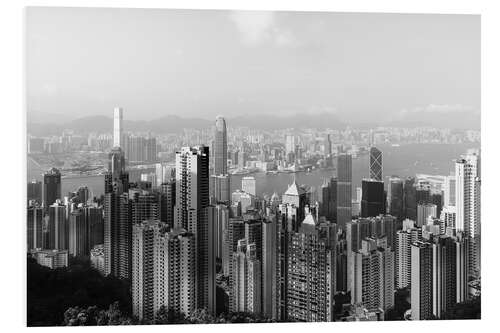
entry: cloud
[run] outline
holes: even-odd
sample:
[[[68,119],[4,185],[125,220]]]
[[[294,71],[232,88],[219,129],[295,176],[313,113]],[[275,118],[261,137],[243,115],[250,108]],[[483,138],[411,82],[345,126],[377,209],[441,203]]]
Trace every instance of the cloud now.
[[[267,43],[270,43],[276,46],[283,47],[296,45],[297,41],[291,31],[284,29],[278,25],[275,12],[267,11],[232,11],[229,15],[230,20],[235,24],[241,36],[243,43],[248,46],[255,46]]]
[[[465,112],[476,113],[477,111],[472,107],[459,104],[452,105],[448,104],[440,104],[442,105],[434,104],[429,105],[416,107],[412,109],[404,109],[399,112],[403,115],[407,114],[424,113],[461,113]]]

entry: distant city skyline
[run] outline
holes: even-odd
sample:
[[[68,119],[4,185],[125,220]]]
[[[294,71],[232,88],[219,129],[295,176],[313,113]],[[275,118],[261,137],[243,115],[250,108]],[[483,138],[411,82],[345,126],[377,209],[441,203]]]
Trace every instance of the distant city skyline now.
[[[181,114],[186,117],[210,119],[221,113],[227,118],[270,113],[281,115],[334,113],[347,122],[389,121],[408,118],[414,115],[480,113],[480,15],[460,15],[296,12],[171,10],[31,7],[26,10],[27,98],[28,120],[62,117],[69,120],[88,115],[105,115],[115,104],[126,108],[129,120],[149,120],[168,115]]]

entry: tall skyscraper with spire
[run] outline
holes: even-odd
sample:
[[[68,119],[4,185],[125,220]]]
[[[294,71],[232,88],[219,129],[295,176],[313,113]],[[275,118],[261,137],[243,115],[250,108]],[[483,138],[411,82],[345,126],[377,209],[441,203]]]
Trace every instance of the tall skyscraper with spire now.
[[[225,119],[221,116],[217,116],[215,121],[214,144],[213,148],[214,150],[213,154],[214,158],[214,174],[216,175],[227,174],[227,132],[226,123]]]

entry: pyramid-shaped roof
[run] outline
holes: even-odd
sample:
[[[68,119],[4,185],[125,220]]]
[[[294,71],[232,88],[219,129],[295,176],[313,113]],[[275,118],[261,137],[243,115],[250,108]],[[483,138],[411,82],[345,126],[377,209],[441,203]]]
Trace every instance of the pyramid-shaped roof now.
[[[305,190],[297,184],[296,180],[294,180],[294,182],[290,185],[285,193],[285,195],[289,195],[298,196],[305,193]]]

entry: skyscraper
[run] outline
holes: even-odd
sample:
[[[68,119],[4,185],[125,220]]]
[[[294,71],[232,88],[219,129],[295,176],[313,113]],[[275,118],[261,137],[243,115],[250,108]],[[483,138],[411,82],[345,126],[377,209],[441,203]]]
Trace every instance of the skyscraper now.
[[[383,181],[383,175],[382,152],[378,149],[375,147],[371,147],[370,150],[370,162],[369,177],[376,180],[381,181]]]
[[[288,270],[288,280],[286,300],[287,304],[287,316],[289,320],[309,322],[332,321],[333,317],[333,296],[335,292],[335,252],[330,237],[330,224],[317,224],[314,216],[307,212],[305,219],[301,224],[299,232],[291,233],[291,238],[287,270]]]
[[[427,203],[423,204],[418,204],[417,209],[417,227],[421,227],[427,224],[428,218],[430,217],[435,218],[439,217],[437,211],[437,206],[433,204]]]
[[[416,221],[417,215],[416,207],[417,203],[415,183],[415,177],[406,177],[404,184],[404,214],[405,218],[407,218],[411,220]]]
[[[335,223],[336,219],[337,199],[337,181],[335,178],[331,178],[328,182],[326,179],[321,187],[321,204],[320,215],[325,217],[329,222]]]
[[[385,214],[384,186],[384,182],[373,179],[362,179],[362,190],[361,213],[361,217],[370,217],[377,216],[380,214]]]
[[[195,264],[196,270],[196,303],[198,308],[205,308],[208,304],[208,219],[209,191],[209,148],[205,146],[200,146],[196,147],[183,147],[180,151],[176,153],[176,200],[174,224],[174,228],[182,228],[194,235],[196,243],[196,251],[197,255]]]
[[[404,184],[402,179],[398,177],[392,177],[389,179],[388,194],[388,213],[393,216],[400,220],[404,219],[404,195],[403,184]]]
[[[222,259],[223,255],[225,242],[224,241],[224,235],[229,226],[229,210],[227,206],[222,204],[219,204],[213,207],[214,211],[215,226],[215,240],[216,248],[215,252],[216,257]]]
[[[180,228],[169,231],[165,224],[157,220],[147,220],[133,226],[132,249],[132,268],[131,272],[132,296],[132,310],[134,315],[141,319],[154,319],[158,310],[163,306],[173,311],[189,315],[196,309],[196,286],[195,282],[196,272],[195,260],[196,256],[194,235]]]
[[[66,215],[66,206],[62,204],[60,200],[56,200],[56,202],[49,207],[48,212],[48,243],[45,248],[49,249],[66,250],[68,249],[68,229]]]
[[[103,210],[102,207],[92,206],[83,206],[83,211],[88,229],[88,248],[89,250],[93,248],[97,245],[103,245],[104,241]]]
[[[422,233],[421,229],[414,228],[413,223],[410,225],[405,225],[402,230],[396,231],[396,268],[395,272],[396,276],[396,288],[399,289],[410,287],[412,278],[411,271],[412,264],[411,249],[411,243],[422,240]]]
[[[206,285],[207,291],[207,296],[206,307],[209,312],[214,315],[217,313],[217,297],[216,286],[217,264],[216,265],[219,247],[218,247],[221,234],[219,229],[219,223],[222,223],[221,218],[223,214],[220,206],[208,206],[207,211],[208,218],[207,235],[207,281]],[[223,207],[227,209],[224,205],[220,205]]]
[[[44,174],[42,198],[42,203],[45,211],[48,211],[49,206],[55,203],[57,199],[61,199],[61,175],[58,169],[52,168]]]
[[[75,209],[69,216],[69,254],[75,257],[84,256],[88,256],[90,253],[88,235],[89,228],[84,213],[82,209]]]
[[[269,318],[277,319],[278,313],[278,273],[279,269],[278,246],[278,226],[276,216],[269,216],[263,221],[262,228],[262,253],[262,289],[263,305],[262,309],[263,315]]]
[[[213,195],[216,204],[218,203],[229,204],[231,200],[230,195],[230,177],[228,174],[220,175],[211,175],[213,190]]]
[[[149,220],[133,225],[132,240],[132,267],[131,271],[132,301],[133,314],[141,320],[145,319],[150,320],[154,319],[156,310],[154,307],[155,290],[155,266],[160,264],[158,258],[155,258],[155,244],[157,247],[160,230],[163,226],[162,223],[156,220]],[[163,289],[168,289],[168,285],[164,287],[162,284]],[[167,266],[162,269],[171,268]]]
[[[364,238],[361,243],[361,248],[352,255],[354,259],[350,264],[354,266],[349,270],[353,276],[350,280],[352,285],[350,287],[352,296],[351,300],[352,304],[361,304],[369,311],[386,310],[394,305],[394,253],[388,246],[385,238]]]
[[[241,181],[242,190],[254,196],[256,196],[256,182],[255,177],[251,176],[245,176],[247,177],[243,177]]]
[[[28,207],[27,214],[27,251],[34,249],[44,247],[43,242],[43,234],[42,230],[43,224],[43,209],[39,205],[35,204]]]
[[[456,230],[465,232],[466,236],[470,238],[469,261],[469,274],[474,277],[479,277],[480,269],[480,250],[479,246],[480,238],[480,180],[479,155],[475,154],[469,154],[456,161],[455,166],[456,188],[455,192],[456,206]]]
[[[165,223],[172,229],[174,225],[174,218],[175,214],[174,213],[176,194],[176,183],[174,178],[169,180],[161,183],[160,188],[159,200],[160,208],[160,220]]]
[[[42,204],[42,182],[34,180],[27,184],[27,197],[28,203],[31,199],[36,201],[40,204]]]
[[[232,306],[231,311],[236,312],[246,312],[258,315],[261,313],[262,293],[261,283],[262,279],[261,272],[261,262],[257,259],[256,246],[253,242],[249,244],[247,238],[238,240],[237,251],[233,254],[232,293],[232,298],[231,302]]]
[[[304,215],[304,210],[307,204],[309,204],[308,196],[307,192],[303,187],[298,185],[294,178],[294,182],[289,186],[287,190],[282,196],[282,203],[285,205],[291,205],[297,208],[296,215],[297,213],[296,220],[297,223],[294,229],[296,231],[298,231],[298,227],[300,226],[300,222],[304,219],[305,213]]]
[[[457,248],[455,240],[451,237],[447,236],[440,236],[432,243],[433,263],[433,314],[439,319],[443,313],[451,309],[451,307],[457,303]]]
[[[225,119],[221,115],[216,117],[215,125],[213,153],[214,159],[214,175],[227,175],[227,132]]]
[[[455,175],[450,175],[445,178],[444,191],[443,205],[448,207],[451,206],[455,206],[456,203],[455,198],[456,185],[456,180]]]
[[[295,135],[286,135],[285,139],[286,143],[285,142],[286,153],[293,153],[295,152],[296,144],[296,139]]]
[[[412,320],[424,320],[431,319],[433,314],[433,260],[432,245],[426,242],[416,241],[411,246],[411,306]]]
[[[131,208],[128,197],[129,181],[128,173],[125,170],[125,158],[124,153],[121,147],[122,127],[122,110],[115,107],[114,114],[114,146],[109,155],[109,161],[107,173],[105,175],[104,214],[104,243],[105,275],[111,275],[126,279],[130,278],[132,223]]]
[[[340,229],[345,230],[346,223],[351,220],[352,214],[352,157],[348,154],[343,153],[338,155],[337,162],[337,216],[336,223]]]
[[[122,122],[123,120],[123,109],[119,107],[115,107],[114,109],[113,126],[113,148],[117,147],[122,148],[123,132]]]
[[[236,252],[237,248],[238,240],[239,240],[245,237],[245,228],[244,221],[242,217],[233,217],[229,219],[228,227],[224,233],[223,263],[223,272],[225,276],[230,276],[232,273],[232,265],[233,261],[232,257],[234,252]]]

